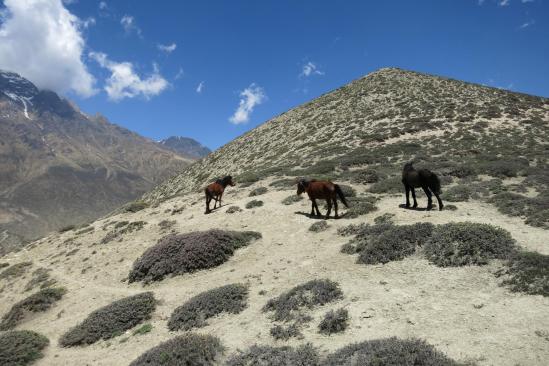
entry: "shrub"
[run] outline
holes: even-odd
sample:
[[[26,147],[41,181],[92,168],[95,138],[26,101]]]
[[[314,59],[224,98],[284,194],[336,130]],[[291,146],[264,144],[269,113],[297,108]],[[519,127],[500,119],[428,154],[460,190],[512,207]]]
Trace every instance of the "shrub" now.
[[[61,337],[59,344],[64,347],[68,347],[95,343],[101,339],[109,339],[119,335],[129,329],[150,318],[157,304],[152,292],[145,292],[116,301],[91,313],[83,322],[71,329]]]
[[[106,234],[106,236],[101,240],[101,244],[106,244],[117,238],[118,238],[125,234],[135,232],[133,231],[138,231],[142,229],[146,223],[145,221],[136,221],[134,222],[122,221],[117,223],[116,223],[113,230]]]
[[[519,252],[512,256],[507,265],[507,269],[502,272],[506,275],[506,279],[501,284],[507,287],[514,292],[521,292],[533,295],[541,295],[547,297],[549,296],[549,256],[533,252]]]
[[[20,262],[9,267],[0,273],[0,279],[8,279],[14,277],[20,277],[27,271],[28,267],[32,266],[32,262]]]
[[[39,358],[43,357],[42,350],[49,344],[49,340],[44,336],[38,333],[26,330],[21,331],[11,331],[0,335],[0,365],[11,366],[20,366],[29,365]]]
[[[452,211],[456,211],[458,209],[457,206],[456,206],[452,204],[448,204],[444,206],[444,209],[447,210]]]
[[[349,207],[347,211],[343,217],[346,218],[356,218],[362,215],[364,215],[377,210],[375,203],[377,199],[373,197],[351,197],[346,201],[348,201]]]
[[[336,311],[331,310],[325,314],[324,318],[319,325],[319,329],[320,333],[327,334],[339,333],[344,332],[348,325],[348,321],[349,317],[348,312],[346,309],[341,308]]]
[[[58,301],[59,301],[66,292],[66,288],[48,288],[39,291],[36,293],[26,298],[12,306],[11,310],[5,315],[4,315],[0,324],[0,330],[4,331],[12,329],[24,319],[28,313],[32,313],[45,312]]]
[[[293,348],[288,346],[282,347],[277,347],[253,345],[245,351],[234,354],[226,361],[226,366],[254,366],[258,365],[263,366],[320,366],[319,356],[316,349],[308,344]]]
[[[253,200],[249,202],[244,206],[248,209],[251,209],[256,207],[260,207],[263,206],[263,201],[259,200]]]
[[[142,256],[134,262],[133,267],[128,277],[129,283],[139,281],[149,282],[162,280],[168,274],[178,275],[218,266],[228,260],[238,248],[248,245],[251,241],[261,238],[261,234],[257,232],[247,231],[242,232],[217,230],[208,231],[166,236],[160,239],[156,245],[146,250]]]
[[[299,323],[296,322],[291,324],[288,326],[276,325],[270,329],[270,333],[273,338],[277,340],[281,340],[285,341],[291,338],[301,336],[302,334],[300,330]]]
[[[266,193],[268,191],[266,187],[259,187],[254,189],[249,193],[249,197],[252,197],[262,195]]]
[[[290,205],[303,200],[304,199],[303,195],[291,195],[282,200],[282,204],[286,205]]]
[[[368,227],[364,227],[351,242],[355,248],[355,252],[360,254],[357,263],[370,264],[386,263],[392,261],[401,260],[415,252],[416,246],[421,244],[428,240],[433,229],[433,225],[429,223],[418,223],[411,225],[402,225],[398,226],[390,223],[384,223]],[[347,247],[344,251],[348,252],[350,251]]]
[[[323,220],[323,221],[316,222],[312,224],[309,228],[309,231],[314,232],[321,232],[327,230],[329,226],[328,226],[327,222]]]
[[[52,270],[41,267],[32,272],[32,277],[26,285],[23,291],[29,291],[33,290],[36,286],[40,285],[40,290],[51,286],[57,282],[51,278],[49,272]]]
[[[296,184],[296,180],[291,178],[286,178],[282,179],[276,180],[270,183],[269,186],[272,187],[279,189],[282,188],[282,189],[287,188],[291,188],[295,186]]]
[[[240,207],[236,206],[230,206],[225,212],[229,214],[238,213],[236,212],[240,212],[243,210]]]
[[[135,336],[136,335],[142,335],[151,332],[153,328],[152,324],[148,323],[145,324],[134,330],[132,334]]]
[[[68,225],[66,226],[65,226],[59,229],[58,232],[61,233],[67,232],[75,229],[77,227],[74,225]]]
[[[467,222],[451,223],[437,226],[433,231],[433,234],[424,247],[424,252],[428,260],[440,267],[470,265],[482,265],[487,263],[492,258],[507,259],[516,250],[515,241],[506,230],[486,224],[473,223]]]
[[[201,335],[189,333],[174,338],[160,344],[144,353],[131,363],[130,366],[139,366],[160,365],[171,366],[192,365],[209,366],[218,365],[217,361],[225,349],[218,338],[208,335]]]
[[[158,225],[162,230],[166,230],[173,227],[177,222],[178,221],[172,220],[163,220],[159,222]]]
[[[339,184],[339,186],[341,189],[345,197],[356,197],[356,193],[355,189],[350,186],[341,184]]]
[[[374,170],[364,170],[366,171],[361,171],[355,174],[351,179],[351,181],[357,183],[366,184],[375,183],[379,181],[380,177],[378,173]]]
[[[313,280],[297,286],[287,292],[280,295],[279,297],[269,300],[263,308],[265,312],[274,311],[273,319],[277,321],[288,321],[297,318],[297,312],[303,308],[312,308],[319,305],[323,305],[342,298],[343,294],[338,284],[327,279]]]
[[[142,210],[150,206],[149,205],[149,204],[143,201],[135,201],[127,204],[123,207],[123,209],[125,212],[129,212],[134,213]]]
[[[239,284],[230,284],[204,292],[190,299],[183,305],[175,309],[168,322],[168,328],[173,331],[180,330],[189,330],[195,327],[203,327],[207,325],[206,320],[222,313],[238,314],[246,308],[247,304],[248,290],[246,286]]]
[[[398,193],[404,191],[404,187],[401,180],[401,177],[390,177],[382,180],[375,183],[369,188],[369,192],[378,194],[387,193]]]
[[[445,191],[443,197],[446,201],[453,202],[461,202],[468,201],[471,195],[471,190],[468,186],[462,185],[458,185],[449,188]]]
[[[323,364],[325,366],[364,365],[387,365],[410,366],[420,365],[423,366],[458,366],[459,364],[446,356],[424,341],[416,339],[402,340],[395,337],[384,339],[378,339],[349,345],[329,355]]]

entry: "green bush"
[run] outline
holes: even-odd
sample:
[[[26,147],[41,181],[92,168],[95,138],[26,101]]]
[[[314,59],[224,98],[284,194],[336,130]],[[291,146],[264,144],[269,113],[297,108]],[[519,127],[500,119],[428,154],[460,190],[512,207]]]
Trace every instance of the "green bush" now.
[[[319,325],[319,331],[320,333],[329,335],[335,333],[339,333],[344,332],[348,325],[349,315],[346,309],[341,308],[336,311],[331,310],[325,314],[324,318]]]
[[[480,265],[487,264],[490,259],[507,259],[515,252],[516,248],[515,240],[511,236],[506,230],[486,224],[463,222],[458,223],[450,223],[438,226],[434,229],[431,237],[424,246],[424,253],[428,260],[440,267],[471,265]]]
[[[153,327],[152,324],[148,323],[145,324],[134,330],[132,334],[135,336],[136,335],[141,335],[146,334],[152,331]]]
[[[300,330],[299,323],[295,322],[287,326],[280,325],[276,325],[270,329],[270,333],[273,338],[277,340],[281,340],[285,341],[291,338],[302,336],[302,334]]]
[[[23,291],[29,291],[33,290],[36,286],[40,285],[40,289],[44,289],[53,285],[56,283],[55,279],[50,278],[50,269],[40,267],[33,271],[32,276],[28,283],[27,283]]]
[[[234,253],[238,249],[261,237],[260,233],[249,231],[240,232],[234,231],[211,230],[200,232],[193,232],[185,234],[166,236],[160,239],[156,245],[146,250],[141,257],[134,262],[133,267],[128,277],[129,283],[137,281],[143,281],[147,283],[151,281],[159,281],[169,274],[178,275],[215,267],[227,261]]]
[[[3,331],[13,329],[18,324],[23,321],[28,313],[32,313],[45,312],[64,296],[66,292],[66,288],[48,288],[39,291],[32,295],[15,304],[7,314],[2,317],[2,321],[0,323],[0,330]]]
[[[0,279],[9,279],[15,277],[19,277],[23,276],[26,271],[27,271],[28,267],[32,266],[32,262],[19,262],[21,263],[14,264],[7,268],[3,271],[0,274]]]
[[[543,192],[535,197],[527,197],[519,194],[507,192],[502,192],[491,197],[488,201],[496,206],[499,211],[510,216],[525,216],[526,218],[525,223],[532,226],[545,228],[549,228],[549,192]]]
[[[253,345],[245,351],[234,354],[226,361],[226,366],[320,366],[319,356],[316,349],[308,344],[293,348],[288,346],[282,347],[277,347]]]
[[[282,179],[276,180],[270,183],[269,186],[272,187],[279,189],[287,189],[295,187],[296,183],[296,180],[292,178],[284,178]]]
[[[341,184],[339,184],[339,186],[343,193],[346,198],[349,197],[356,197],[356,190],[350,186]]]
[[[218,338],[208,335],[201,335],[189,333],[174,338],[160,344],[144,353],[131,363],[130,366],[148,366],[152,365],[175,366],[181,366],[185,365],[192,366],[211,366],[218,365],[219,359],[224,352],[224,348]]]
[[[519,252],[512,256],[508,262],[507,267],[503,272],[506,276],[501,285],[507,286],[512,292],[521,292],[532,295],[541,295],[547,297],[549,296],[549,256],[533,252]]]
[[[183,305],[175,309],[168,322],[168,328],[173,331],[180,330],[189,330],[195,327],[203,327],[207,325],[206,320],[222,313],[238,314],[247,307],[248,290],[246,286],[239,284],[230,284],[204,292],[190,299]]]
[[[299,195],[293,194],[295,195],[291,195],[282,200],[282,204],[286,205],[290,205],[303,200],[304,199],[303,195]]]
[[[257,207],[259,207],[263,206],[263,201],[259,200],[253,200],[249,202],[245,205],[245,208],[250,209]]]
[[[34,361],[43,357],[42,350],[49,344],[49,340],[44,336],[35,332],[25,330],[21,331],[10,331],[0,335],[0,365],[7,366],[24,366],[33,363]]]
[[[361,171],[357,172],[352,176],[351,181],[355,183],[366,184],[376,183],[380,180],[380,176],[377,171],[373,170],[363,170],[365,171]]]
[[[313,280],[297,286],[287,292],[280,295],[279,297],[269,300],[263,308],[263,312],[274,312],[273,317],[275,321],[289,321],[299,317],[296,313],[305,308],[311,309],[316,306],[323,305],[342,298],[343,294],[338,284],[327,279]]]
[[[135,202],[131,202],[125,205],[123,208],[124,211],[127,212],[135,213],[149,207],[149,204],[143,201],[133,201]]]
[[[166,230],[171,228],[178,222],[174,220],[163,220],[159,222],[158,225],[162,230]]]
[[[377,182],[373,184],[369,187],[369,192],[377,194],[388,193],[397,193],[404,192],[404,187],[401,180],[400,176],[396,177],[390,177]]]
[[[360,216],[365,215],[369,213],[378,210],[375,204],[377,200],[375,197],[351,197],[347,199],[349,206],[346,213],[341,217],[348,219],[356,218]]]
[[[236,212],[240,212],[243,210],[240,207],[236,206],[230,206],[225,212],[229,214],[238,213]]]
[[[314,223],[309,227],[309,231],[314,232],[321,232],[327,230],[329,226],[328,226],[327,222],[323,220],[324,221],[319,221]]]
[[[250,190],[249,197],[251,197],[258,196],[267,193],[268,189],[265,187],[260,187],[256,188],[251,191]]]
[[[443,197],[446,201],[453,202],[463,202],[468,201],[471,195],[471,190],[468,186],[462,185],[458,185],[449,188],[444,192]]]
[[[118,300],[93,312],[81,323],[71,329],[61,337],[59,342],[61,346],[66,347],[91,344],[96,342],[102,339],[106,340],[117,336],[150,318],[156,307],[156,301],[152,292],[146,292]]]
[[[327,366],[366,365],[375,365],[414,366],[418,365],[425,366],[456,366],[461,365],[446,356],[424,341],[416,339],[403,340],[393,337],[392,338],[378,339],[349,345],[329,355],[322,365]]]

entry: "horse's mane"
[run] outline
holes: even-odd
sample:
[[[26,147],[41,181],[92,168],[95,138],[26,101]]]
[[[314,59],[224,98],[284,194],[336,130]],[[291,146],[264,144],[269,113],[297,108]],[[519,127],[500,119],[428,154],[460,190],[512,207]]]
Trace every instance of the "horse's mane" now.
[[[411,171],[416,169],[413,166],[413,162],[409,162],[405,164],[403,170],[406,171]]]
[[[216,180],[216,183],[220,184],[224,186],[225,186],[232,180],[232,176],[229,175],[222,178]]]

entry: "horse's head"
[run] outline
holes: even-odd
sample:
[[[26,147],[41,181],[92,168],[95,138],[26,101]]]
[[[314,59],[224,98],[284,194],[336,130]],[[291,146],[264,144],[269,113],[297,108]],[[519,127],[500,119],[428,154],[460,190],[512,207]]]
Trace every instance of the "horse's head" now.
[[[235,182],[233,180],[232,176],[229,175],[225,177],[224,180],[226,183],[227,184],[231,186],[235,186]]]
[[[302,179],[297,182],[297,195],[302,195],[300,194],[304,193],[307,187],[308,183],[306,180]]]
[[[403,170],[406,171],[414,170],[413,163],[413,161],[409,161],[411,162],[407,162],[404,166]]]

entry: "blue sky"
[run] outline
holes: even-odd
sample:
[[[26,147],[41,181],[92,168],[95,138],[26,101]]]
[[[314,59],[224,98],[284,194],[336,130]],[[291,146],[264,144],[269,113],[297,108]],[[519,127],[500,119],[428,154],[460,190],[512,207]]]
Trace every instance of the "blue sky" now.
[[[394,66],[549,97],[549,0],[338,1],[231,1],[69,0],[5,0],[2,18],[5,40],[11,36],[11,49],[0,45],[0,68],[16,68],[41,86],[57,89],[74,100],[88,113],[100,112],[112,121],[153,139],[176,135],[193,137],[211,148],[217,148],[242,133],[291,108],[382,67]],[[52,63],[51,67],[41,69],[27,61],[29,48],[21,46],[31,38],[41,45],[51,41],[40,39],[49,25],[32,18],[32,9],[45,2],[54,4],[36,12],[37,19],[47,13],[54,20],[59,17],[75,29],[67,36],[67,44],[74,44],[61,59],[53,43],[50,55],[45,51],[33,62]],[[33,39],[33,28],[28,24],[36,24],[36,35]],[[68,27],[59,27],[55,33],[64,32]]]

